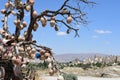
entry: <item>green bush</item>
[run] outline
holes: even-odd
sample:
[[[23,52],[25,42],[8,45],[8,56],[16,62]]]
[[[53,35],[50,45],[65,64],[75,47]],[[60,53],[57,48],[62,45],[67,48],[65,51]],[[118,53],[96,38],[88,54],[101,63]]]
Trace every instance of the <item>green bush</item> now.
[[[64,80],[78,80],[77,76],[74,74],[68,74],[64,73],[63,76]]]
[[[118,62],[118,65],[120,65],[120,62]]]
[[[58,65],[59,69],[63,69],[65,66],[62,64],[58,64],[59,66]]]
[[[102,63],[96,62],[98,63],[94,63],[93,66],[100,67],[102,67]]]
[[[80,67],[84,69],[91,68],[91,64],[86,64],[80,63],[74,66],[76,67]]]
[[[33,67],[35,69],[44,69],[48,68],[48,64],[45,62],[41,63],[30,63],[26,66],[29,68],[29,67]]]
[[[38,63],[37,66],[39,68],[45,69],[48,68],[48,63],[46,63],[45,61],[42,63]]]

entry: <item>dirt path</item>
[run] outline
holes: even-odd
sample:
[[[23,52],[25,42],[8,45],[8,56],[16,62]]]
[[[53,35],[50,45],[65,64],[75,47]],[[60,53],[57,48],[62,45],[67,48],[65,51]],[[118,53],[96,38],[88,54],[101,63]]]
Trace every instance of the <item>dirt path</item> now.
[[[120,80],[120,78],[102,78],[90,77],[80,77],[82,76],[78,77],[78,80]],[[51,76],[53,77],[49,76],[45,76],[41,78],[43,78],[43,80],[57,80],[57,77]]]

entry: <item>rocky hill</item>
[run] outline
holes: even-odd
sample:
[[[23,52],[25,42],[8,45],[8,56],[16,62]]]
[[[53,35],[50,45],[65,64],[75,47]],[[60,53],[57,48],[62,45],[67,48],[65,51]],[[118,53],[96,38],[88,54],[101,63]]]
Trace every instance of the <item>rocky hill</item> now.
[[[64,54],[54,55],[55,59],[59,62],[69,62],[75,60],[76,58],[80,60],[84,60],[86,58],[92,58],[96,56],[108,56],[104,54],[94,53],[82,53],[78,54],[70,53],[71,54],[68,53],[66,54]]]

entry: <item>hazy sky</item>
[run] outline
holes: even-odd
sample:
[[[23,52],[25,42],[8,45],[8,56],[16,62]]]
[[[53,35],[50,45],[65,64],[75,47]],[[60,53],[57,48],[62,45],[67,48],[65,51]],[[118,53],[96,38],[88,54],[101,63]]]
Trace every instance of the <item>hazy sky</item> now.
[[[82,25],[78,25],[80,28],[79,32],[80,36],[81,37],[74,38],[74,32],[71,32],[71,34],[67,35],[64,33],[66,29],[65,30],[64,26],[60,26],[60,30],[57,32],[47,24],[46,28],[42,28],[40,24],[38,31],[34,32],[33,31],[34,36],[34,40],[35,38],[37,40],[39,44],[47,46],[53,49],[53,50],[56,54],[73,53],[90,53],[94,52],[94,53],[113,54],[120,54],[120,0],[93,0],[97,3],[93,8],[91,7],[87,8],[86,11],[89,14],[87,15],[88,19],[87,20],[89,21],[88,25],[84,26]],[[39,13],[45,9],[49,9],[54,10],[58,9],[64,0],[34,0],[36,1],[35,6],[35,8],[38,12]],[[12,24],[11,20],[16,19],[11,15],[9,18],[9,29],[13,32],[15,28],[16,27]],[[1,0],[0,5],[0,9],[2,9],[5,7],[3,6],[6,0]],[[25,19],[29,24],[29,13],[27,13]],[[0,19],[4,18],[3,17],[0,13]],[[0,25],[2,28],[2,24],[0,21]]]

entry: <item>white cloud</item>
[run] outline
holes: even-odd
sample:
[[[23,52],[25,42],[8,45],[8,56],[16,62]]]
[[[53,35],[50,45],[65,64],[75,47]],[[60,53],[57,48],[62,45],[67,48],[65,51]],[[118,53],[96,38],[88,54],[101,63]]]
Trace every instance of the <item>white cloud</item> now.
[[[93,35],[92,38],[97,39],[98,37],[99,36]]]
[[[101,34],[108,34],[112,33],[112,31],[106,30],[97,30],[99,29],[95,30],[96,33]]]
[[[57,32],[58,37],[59,36],[63,36],[68,35],[64,32]]]

